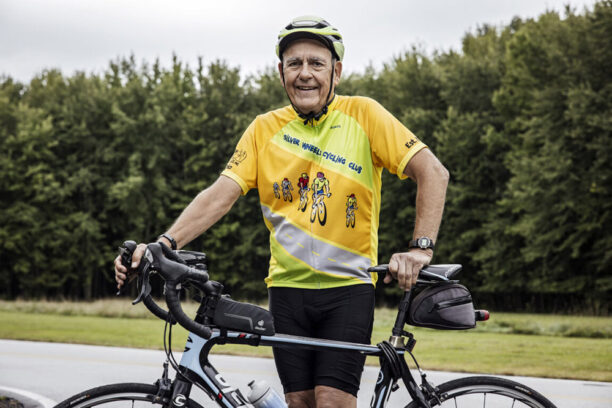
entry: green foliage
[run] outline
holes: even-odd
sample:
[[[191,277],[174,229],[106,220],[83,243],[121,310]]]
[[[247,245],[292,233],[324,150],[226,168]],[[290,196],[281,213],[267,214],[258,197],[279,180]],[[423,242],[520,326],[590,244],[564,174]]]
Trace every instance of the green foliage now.
[[[579,14],[567,7],[563,16],[550,11],[533,20],[514,19],[507,27],[483,26],[464,36],[461,51],[437,52],[430,56],[415,47],[397,56],[378,71],[370,66],[361,74],[344,75],[337,93],[369,96],[379,101],[432,149],[450,171],[451,179],[435,262],[464,264],[464,280],[484,306],[509,309],[578,311],[609,314],[612,289],[612,47],[612,1],[606,0]],[[0,77],[0,297],[98,298],[113,293],[111,261],[117,245],[127,238],[148,242],[166,229],[196,194],[216,180],[241,134],[257,114],[288,104],[275,66],[242,79],[238,69],[216,60],[191,69],[174,56],[170,68],[159,63],[136,65],[134,57],[112,61],[103,75],[76,74],[69,78],[54,70],[43,71],[26,84]],[[242,198],[216,226],[193,242],[190,248],[209,252],[213,277],[223,282],[231,292],[245,298],[262,299],[269,255],[267,230],[262,222],[255,190]],[[379,262],[386,262],[393,252],[405,250],[414,223],[416,185],[384,172],[379,238]],[[396,286],[378,289],[398,296]]]

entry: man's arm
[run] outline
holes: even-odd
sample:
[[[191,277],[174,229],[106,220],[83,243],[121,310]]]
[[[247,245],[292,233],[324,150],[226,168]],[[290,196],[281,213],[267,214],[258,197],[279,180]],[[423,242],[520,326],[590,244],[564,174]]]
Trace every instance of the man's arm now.
[[[449,176],[448,171],[429,149],[421,149],[409,162],[404,170],[404,174],[416,181],[417,187],[415,227],[411,238],[424,237],[430,237],[435,243],[441,222]],[[433,254],[432,250],[411,249],[406,252],[393,254],[389,262],[389,269],[392,276],[386,276],[384,282],[389,283],[393,277],[397,279],[399,285],[402,289],[407,290],[416,283],[419,271],[430,262]]]
[[[180,248],[186,245],[209,228],[228,212],[241,194],[241,187],[233,180],[228,177],[221,175],[211,186],[199,193],[183,211],[172,226],[167,232],[177,243],[177,247]],[[119,288],[123,285],[126,278],[127,269],[121,263],[120,255],[115,260],[115,276]],[[136,268],[147,247],[143,244],[139,244],[132,257],[132,268]],[[170,242],[165,238],[159,239],[170,247]]]
[[[241,188],[235,181],[228,177],[221,175],[211,186],[199,193],[185,209],[167,232],[172,237],[176,240],[178,249],[183,247],[207,230],[232,208],[241,193]],[[170,243],[166,238],[160,238],[163,242],[169,245]]]

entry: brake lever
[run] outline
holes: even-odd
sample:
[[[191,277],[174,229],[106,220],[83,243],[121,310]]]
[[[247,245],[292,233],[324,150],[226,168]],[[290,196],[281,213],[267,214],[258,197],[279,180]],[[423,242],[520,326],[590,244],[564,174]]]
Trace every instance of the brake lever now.
[[[124,242],[122,247],[118,247],[122,265],[127,268],[126,278],[126,282],[120,287],[116,293],[116,296],[120,296],[124,293],[126,288],[133,278],[135,272],[131,270],[132,255],[137,247],[137,242],[130,240]]]
[[[140,289],[139,295],[132,301],[132,305],[135,305],[141,302],[147,296],[151,293],[151,285],[149,279],[152,268],[153,257],[148,248],[147,248],[140,262],[138,269],[138,280],[137,285]]]

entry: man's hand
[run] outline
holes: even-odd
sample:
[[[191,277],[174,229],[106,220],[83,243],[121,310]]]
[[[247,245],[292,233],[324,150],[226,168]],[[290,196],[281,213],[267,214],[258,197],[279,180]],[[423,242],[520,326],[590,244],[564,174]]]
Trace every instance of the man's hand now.
[[[131,266],[130,271],[121,263],[121,255],[117,256],[114,261],[115,273],[115,277],[117,284],[117,288],[120,289],[123,285],[127,279],[128,275],[135,276],[130,272],[136,271],[143,255],[146,249],[146,244],[140,243],[134,251],[132,258],[132,262]]]
[[[390,275],[385,276],[384,281],[386,283],[390,283],[394,278],[398,280],[398,283],[401,288],[406,291],[410,289],[416,283],[419,272],[424,266],[428,265],[432,257],[432,251],[430,250],[413,249],[408,252],[393,254],[389,262],[389,269]]]

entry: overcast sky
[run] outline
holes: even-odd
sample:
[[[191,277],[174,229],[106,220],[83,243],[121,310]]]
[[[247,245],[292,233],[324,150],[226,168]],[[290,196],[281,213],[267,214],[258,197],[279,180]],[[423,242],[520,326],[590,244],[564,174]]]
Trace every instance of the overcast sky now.
[[[343,33],[346,48],[344,72],[361,72],[370,63],[377,68],[414,44],[427,51],[460,49],[462,35],[485,23],[500,26],[509,23],[515,15],[523,18],[536,17],[547,9],[563,12],[565,3],[582,12],[585,6],[591,9],[596,0],[312,0],[302,1],[280,0],[45,0],[0,0],[0,73],[25,82],[45,68],[59,68],[68,76],[76,70],[100,73],[106,69],[110,60],[133,54],[138,62],[153,62],[157,57],[165,65],[169,64],[173,52],[194,68],[200,55],[206,63],[216,59],[223,59],[233,67],[240,66],[242,73],[256,73],[276,63],[274,49],[278,32],[294,17],[309,14],[321,15]]]

